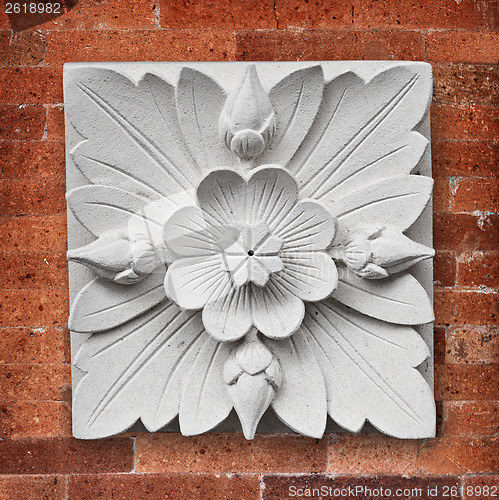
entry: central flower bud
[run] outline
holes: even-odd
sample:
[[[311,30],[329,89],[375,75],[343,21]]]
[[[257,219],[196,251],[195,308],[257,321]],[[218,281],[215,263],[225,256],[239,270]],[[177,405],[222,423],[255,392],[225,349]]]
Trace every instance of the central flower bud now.
[[[238,288],[251,281],[259,286],[263,286],[268,282],[270,274],[283,270],[284,266],[279,255],[284,243],[283,239],[275,235],[271,234],[267,224],[263,222],[255,226],[244,225],[241,229],[237,241],[224,250],[222,257],[222,269],[231,273],[232,280]]]

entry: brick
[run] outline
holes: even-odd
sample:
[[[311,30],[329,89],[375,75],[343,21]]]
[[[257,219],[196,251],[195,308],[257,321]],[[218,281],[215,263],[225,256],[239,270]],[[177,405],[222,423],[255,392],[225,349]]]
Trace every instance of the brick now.
[[[433,212],[448,212],[450,208],[451,187],[450,186],[451,179],[444,177],[436,177],[435,180],[433,190]]]
[[[0,33],[0,67],[25,66],[35,66],[42,62],[44,57],[44,36],[40,32],[34,31],[27,31],[14,33],[9,30],[2,30]]]
[[[46,118],[46,111],[44,107],[40,106],[28,106],[0,105],[0,139],[15,140],[41,140],[44,134]]]
[[[432,141],[433,176],[476,176],[480,177],[497,175],[497,159],[499,156],[499,143],[491,141]]]
[[[431,474],[455,474],[484,473],[496,471],[497,463],[497,458],[499,451],[499,442],[497,438],[481,437],[465,438],[445,437],[443,438],[431,439],[421,443],[419,447],[419,453],[417,461],[417,467],[420,472]]]
[[[28,401],[32,400],[39,401],[61,401],[65,399],[70,391],[71,379],[70,366],[61,364],[45,365],[46,364],[24,365],[8,364],[10,365],[0,365],[0,396],[2,401]]]
[[[29,252],[42,250],[46,252],[65,252],[67,249],[67,227],[66,216],[62,214],[56,215],[35,216],[21,217],[0,217],[0,240],[2,243],[2,251],[7,252]]]
[[[64,179],[22,180],[13,179],[5,180],[0,179],[0,212],[4,215],[33,215],[46,214],[65,213],[66,209],[66,204],[65,197],[66,187]]]
[[[499,289],[499,254],[496,252],[491,253],[475,252],[461,255],[458,262],[457,273],[457,285],[467,287],[483,287]]]
[[[66,480],[64,477],[53,475],[26,476],[10,475],[4,475],[0,477],[0,500],[12,500],[16,499],[37,500],[41,499],[54,500],[65,500]]]
[[[450,436],[462,436],[479,435],[477,436],[495,435],[499,426],[499,403],[496,401],[443,401],[443,410],[444,416],[442,430],[443,435]]]
[[[492,363],[499,363],[499,329],[494,327],[480,327],[466,326],[464,327],[449,327],[446,338],[446,354],[445,359],[447,363],[464,363],[469,364]]]
[[[5,104],[46,104],[59,103],[63,101],[62,84],[62,68],[49,68],[39,67],[33,68],[27,67],[25,68],[8,68],[0,70],[0,87],[2,90],[0,101]]]
[[[4,288],[9,289],[13,288],[32,289],[59,288],[64,289],[68,289],[67,274],[68,271],[66,255],[62,252],[54,253],[38,253],[33,252],[24,254],[10,253],[0,253],[0,265],[4,271],[0,277],[0,288]]]
[[[447,287],[454,286],[456,281],[456,268],[457,268],[455,252],[443,251],[437,251],[433,263],[433,279],[434,285],[438,286]]]
[[[459,476],[450,476],[442,477],[438,476],[416,477],[409,478],[400,476],[366,476],[356,475],[340,476],[306,475],[291,476],[263,476],[263,500],[281,500],[292,497],[315,498],[325,499],[327,498],[346,499],[361,498],[365,500],[379,500],[397,496],[406,500],[428,500],[436,498],[430,494],[436,486],[438,491],[444,492],[444,488],[458,488],[460,481]],[[354,488],[359,488],[362,493],[356,493]],[[389,496],[383,492],[391,491]],[[449,495],[449,499],[456,498]]]
[[[13,439],[0,441],[0,474],[31,474],[106,473],[131,472],[133,465],[133,440],[129,438],[115,438],[87,441],[60,437],[62,438],[53,438]]]
[[[199,2],[184,0],[160,0],[160,23],[163,28],[184,29],[204,29],[208,28],[221,29],[271,29],[277,27],[276,16],[274,12],[274,0],[262,0],[258,2],[253,2],[246,0],[206,0]]]
[[[101,475],[79,475],[70,476],[68,492],[70,498],[87,498],[91,499],[102,498],[145,500],[154,499],[185,500],[186,498],[194,500],[255,500],[260,499],[260,484],[258,476],[240,476],[239,474],[228,477],[224,475],[212,474],[167,474],[141,474],[115,475],[111,474]]]
[[[403,28],[431,28],[498,29],[498,15],[493,0],[486,0],[480,3],[473,0],[463,0],[458,3],[453,0],[435,0],[430,3],[416,0],[386,0],[382,2],[377,2],[370,0],[356,0],[354,22],[355,26],[366,28],[382,28],[386,27]]]
[[[489,475],[487,476],[465,476],[463,479],[463,500],[475,500],[479,498],[482,500],[492,499],[497,499],[499,492],[499,475]]]
[[[499,66],[492,65],[436,64],[433,67],[433,102],[441,104],[497,104],[497,97],[499,94]]]
[[[58,142],[63,143],[65,142],[65,128],[64,113],[64,109],[62,105],[57,105],[48,107],[47,112],[47,135],[46,137],[48,141]]]
[[[454,188],[451,201],[452,211],[457,212],[461,212],[486,211],[494,213],[499,213],[499,184],[497,176],[496,178],[463,178],[458,180]]]
[[[0,350],[0,364],[7,364],[11,363],[22,364],[49,363],[70,363],[69,346],[69,331],[65,328],[46,327],[34,328],[13,327],[15,328],[0,328],[0,342],[2,346]]]
[[[434,364],[443,364],[445,361],[445,351],[446,331],[446,327],[438,326],[434,326]]]
[[[276,0],[275,5],[275,14],[278,29],[300,28],[311,29],[328,29],[349,28],[353,27],[352,11],[353,5],[353,0],[332,0],[327,2],[323,2],[319,0],[310,0],[306,2],[298,0]]]
[[[0,436],[11,438],[34,437],[49,437],[66,436],[70,437],[72,435],[71,422],[71,412],[68,403],[53,401],[17,401],[8,403],[0,402]]]
[[[324,470],[326,457],[325,442],[302,437],[290,436],[258,436],[252,441],[248,441],[240,434],[208,434],[197,437],[186,438],[178,434],[169,433],[160,435],[139,435],[136,442],[135,453],[136,459],[135,468],[137,472],[291,472],[319,472]]]
[[[439,401],[482,400],[491,400],[499,398],[499,387],[496,383],[498,370],[498,365],[487,365],[445,364],[435,366],[435,399]]]
[[[434,215],[434,247],[437,249],[464,252],[496,250],[499,237],[499,216],[491,214],[448,214],[442,213]]]
[[[10,142],[5,141],[0,143],[0,178],[5,179],[27,179],[31,180],[38,179],[65,179],[65,153],[63,144],[47,142],[20,142],[16,141]]]
[[[370,474],[402,474],[406,475],[414,473],[418,446],[416,440],[401,440],[378,434],[363,434],[359,435],[343,434],[332,434],[330,438],[328,448],[327,472],[331,474],[353,474],[357,473]]]
[[[495,139],[499,134],[499,106],[483,106],[475,105],[471,106],[459,105],[436,105],[432,107],[431,122],[433,140],[470,140],[474,139],[483,140]]]
[[[67,290],[48,289],[42,289],[22,290],[13,289],[9,290],[0,290],[0,326],[66,326],[69,313],[69,302]]]
[[[310,60],[391,59],[420,60],[424,59],[424,45],[421,33],[412,31],[381,31],[373,32],[351,31],[305,30],[278,31],[274,30],[263,30],[259,31],[246,31],[236,32],[237,53],[236,60],[276,60],[280,61],[293,60]]]
[[[118,31],[114,30],[70,30],[66,31],[51,31],[46,36],[46,61],[49,66],[61,66],[64,62],[78,61],[142,61],[160,61],[233,60],[235,52],[234,36],[232,32],[213,30],[183,30],[175,31],[163,30],[157,31],[143,30]]]
[[[494,325],[497,323],[497,313],[499,312],[498,301],[499,293],[485,293],[470,291],[448,290],[435,290],[434,297],[435,322],[438,324],[449,324]]]
[[[62,15],[17,16],[16,29],[23,29],[30,26],[43,24],[42,29],[46,30],[91,29],[97,25],[102,29],[110,29],[114,28],[123,29],[139,29],[154,28],[158,26],[156,1],[152,0],[130,0],[123,2],[116,0],[109,1],[81,0],[77,2],[67,0],[62,2],[63,8],[61,9]]]
[[[497,47],[499,44],[499,32],[469,31],[437,31],[428,33],[426,40],[427,42],[427,57],[429,61],[435,61],[480,64],[495,64],[499,62]]]

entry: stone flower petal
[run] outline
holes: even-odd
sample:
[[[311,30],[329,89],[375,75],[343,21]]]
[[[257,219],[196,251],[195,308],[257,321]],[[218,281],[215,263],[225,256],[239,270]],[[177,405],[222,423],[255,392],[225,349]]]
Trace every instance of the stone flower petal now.
[[[281,253],[281,258],[284,265],[284,271],[279,276],[280,282],[293,294],[305,301],[319,301],[324,299],[330,295],[337,287],[338,283],[338,274],[336,266],[332,258],[323,252],[301,252],[297,253],[289,251]]]
[[[286,288],[281,281],[281,280],[272,276],[265,287],[252,286],[253,293],[251,304],[253,323],[260,332],[267,337],[276,339],[288,337],[298,329],[303,319],[305,310],[303,301]]]
[[[216,255],[214,256],[199,256],[182,258],[176,261],[168,268],[164,283],[166,295],[180,307],[184,309],[194,310],[200,309],[211,300],[216,300],[216,298],[230,281],[229,275],[221,269],[221,263],[220,256]]]
[[[336,219],[323,205],[316,201],[312,200],[304,200],[297,203],[289,214],[285,217],[274,231],[276,235],[282,238],[285,242],[283,250],[297,252],[324,250],[330,245],[335,234],[337,225]]]
[[[251,301],[250,297],[251,291],[251,286],[243,286],[236,288],[228,283],[223,290],[213,302],[208,302],[204,308],[202,314],[203,322],[208,333],[216,339],[220,341],[233,341],[241,338],[249,331],[252,326],[251,309]]]
[[[225,169],[220,169],[210,172],[201,182],[197,190],[198,203],[208,223],[217,226],[227,227],[228,226],[235,227],[238,222],[245,220],[244,202],[246,193],[246,181],[237,173],[231,170]]]
[[[289,213],[298,200],[298,187],[292,175],[285,169],[278,165],[264,165],[252,171],[254,172],[248,182],[246,206],[246,215],[254,225],[264,221],[269,227],[272,233],[275,229]]]
[[[183,256],[209,256],[219,252],[234,242],[238,237],[239,232],[235,229],[230,227],[224,227],[209,224],[198,207],[190,206],[179,208],[166,223],[164,227],[164,240],[168,248],[177,254]]]

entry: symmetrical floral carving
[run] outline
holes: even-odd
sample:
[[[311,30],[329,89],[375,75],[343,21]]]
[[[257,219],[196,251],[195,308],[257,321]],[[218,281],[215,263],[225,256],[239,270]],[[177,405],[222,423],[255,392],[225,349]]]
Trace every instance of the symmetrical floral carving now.
[[[349,70],[325,82],[322,64],[305,64],[265,91],[255,65],[248,65],[234,89],[228,93],[208,75],[185,65],[174,85],[148,72],[136,83],[114,70],[89,66],[68,71],[65,86],[67,120],[82,138],[70,152],[71,160],[91,183],[68,191],[68,204],[76,220],[96,237],[90,244],[68,251],[68,258],[98,275],[73,300],[70,322],[71,331],[89,334],[73,361],[84,374],[74,395],[74,430],[76,437],[95,438],[122,432],[140,419],[149,431],[160,430],[178,416],[182,433],[189,435],[210,431],[235,409],[246,437],[251,439],[269,406],[291,430],[319,438],[324,432],[327,415],[347,430],[359,432],[367,421],[386,434],[408,438],[433,436],[435,415],[432,391],[417,368],[429,355],[428,347],[412,326],[434,320],[428,294],[407,270],[435,252],[404,234],[424,210],[431,194],[432,179],[411,173],[424,155],[428,141],[417,129],[427,114],[432,82],[423,64],[400,64],[384,70],[367,82]]]

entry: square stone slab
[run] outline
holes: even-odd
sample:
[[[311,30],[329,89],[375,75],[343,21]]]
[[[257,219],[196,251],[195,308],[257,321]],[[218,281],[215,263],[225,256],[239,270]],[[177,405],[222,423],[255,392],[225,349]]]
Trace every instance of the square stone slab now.
[[[434,437],[435,428],[433,390],[431,174],[429,108],[431,101],[431,66],[425,63],[342,61],[337,62],[69,63],[64,68],[67,167],[68,231],[73,381],[73,430],[75,437],[92,440],[129,430],[180,431],[187,436],[207,432],[243,432],[250,440],[256,432],[295,432],[319,438],[324,431],[381,432],[401,438]]]

